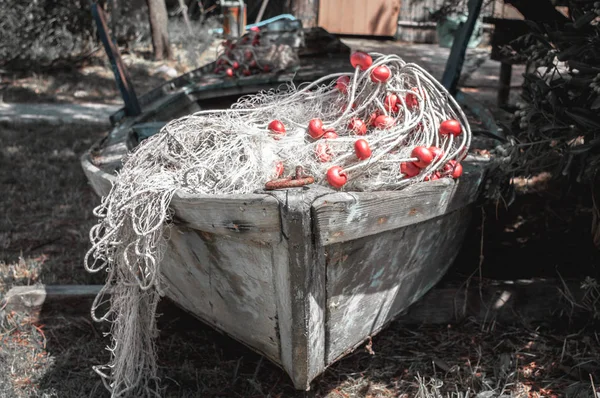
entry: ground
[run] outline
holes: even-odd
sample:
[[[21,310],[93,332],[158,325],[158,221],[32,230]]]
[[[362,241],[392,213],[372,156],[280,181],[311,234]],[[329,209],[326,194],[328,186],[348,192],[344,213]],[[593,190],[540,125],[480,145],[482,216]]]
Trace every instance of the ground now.
[[[413,397],[451,396],[592,397],[592,380],[600,384],[600,339],[590,311],[583,319],[556,318],[540,323],[501,324],[470,319],[454,325],[406,326],[397,321],[334,365],[312,383],[311,393],[296,392],[285,372],[233,340],[216,332],[165,301],[160,310],[158,346],[160,373],[168,397]],[[95,127],[42,126],[0,127],[0,182],[3,195],[0,205],[0,298],[14,285],[102,283],[102,275],[90,275],[83,270],[82,257],[89,245],[87,234],[94,221],[92,209],[100,201],[93,193],[79,165],[79,156],[105,132]],[[598,276],[599,253],[590,243],[591,201],[589,192],[550,181],[542,175],[528,185],[519,179],[517,201],[507,210],[502,203],[488,203],[479,209],[461,253],[445,280],[465,281],[475,271],[472,283],[478,283],[480,278],[526,278],[534,276],[581,278]],[[58,309],[45,309],[40,320],[32,323],[17,313],[6,313],[0,303],[0,397],[100,397],[108,395],[91,366],[106,362],[104,326],[90,321],[89,315]],[[51,76],[32,77],[23,76],[10,80],[3,100],[30,102],[102,100],[106,103],[118,103],[118,95],[106,67],[101,67],[86,81],[84,70]],[[350,45],[404,52],[418,63],[430,62],[433,75],[440,76],[444,50],[433,47],[410,47],[388,42],[363,42],[358,39],[347,40]],[[494,105],[497,64],[487,60],[471,77],[486,104]],[[148,78],[158,66],[138,54],[133,57],[147,72],[136,74],[135,83],[148,88],[167,77]],[[75,95],[80,88],[87,96]]]

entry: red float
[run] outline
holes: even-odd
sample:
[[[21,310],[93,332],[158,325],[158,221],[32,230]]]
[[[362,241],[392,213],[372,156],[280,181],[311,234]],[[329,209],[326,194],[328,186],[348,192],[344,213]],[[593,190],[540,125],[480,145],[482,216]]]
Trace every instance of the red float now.
[[[463,172],[463,168],[461,164],[455,160],[451,160],[443,167],[443,171],[445,175],[448,175],[455,179],[459,178],[462,174]]]
[[[433,146],[432,146],[428,148],[431,153],[433,154],[435,162],[436,161],[438,161],[443,158],[444,154],[444,151],[440,148]]]
[[[384,108],[388,111],[393,112],[395,108],[396,112],[398,109],[396,105],[398,101],[398,98],[396,94],[391,93],[386,96],[384,102]]]
[[[371,73],[371,80],[376,83],[384,83],[388,81],[391,76],[391,72],[389,68],[385,65],[381,65],[373,69]]]
[[[346,174],[340,166],[332,166],[327,172],[327,177],[328,183],[332,186],[336,188],[341,188],[346,183],[348,178]]]
[[[375,127],[382,129],[388,128],[392,127],[395,123],[395,119],[393,117],[385,115],[380,115],[375,118],[374,123]]]
[[[285,125],[280,121],[278,120],[274,120],[269,123],[268,128],[270,131],[276,134],[283,135],[286,133]]]
[[[336,83],[336,87],[340,92],[344,93],[344,94],[348,92],[348,86],[350,82],[350,77],[348,76],[341,76],[337,79]]]
[[[416,166],[413,162],[402,162],[400,166],[400,170],[402,174],[403,174],[408,178],[414,177],[420,173],[420,168]]]
[[[348,126],[349,129],[358,135],[365,135],[367,131],[367,126],[361,119],[357,118],[352,118]]]
[[[411,153],[411,157],[414,157],[418,159],[418,161],[414,162],[417,167],[421,168],[425,168],[433,161],[434,157],[430,150],[422,146],[418,146],[413,149]]]
[[[442,135],[452,135],[456,137],[460,135],[462,131],[461,125],[460,124],[457,120],[451,119],[450,120],[446,120],[441,123],[439,129],[439,133]]]
[[[363,71],[367,70],[372,64],[373,61],[371,56],[370,55],[366,53],[361,51],[358,51],[351,54],[350,60],[351,64],[354,68],[359,67]]]
[[[310,120],[308,128],[308,133],[312,138],[317,139],[324,135],[323,124],[322,120],[317,118],[315,119]]]
[[[372,152],[369,145],[367,141],[363,139],[360,139],[355,142],[354,146],[356,155],[358,159],[363,160],[368,159],[371,155]]]

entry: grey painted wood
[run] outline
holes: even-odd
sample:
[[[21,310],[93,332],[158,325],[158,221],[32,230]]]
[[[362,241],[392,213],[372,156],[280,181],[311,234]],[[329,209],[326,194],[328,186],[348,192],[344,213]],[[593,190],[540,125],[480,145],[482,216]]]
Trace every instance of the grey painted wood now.
[[[291,324],[280,330],[282,341],[285,339],[291,343],[291,352],[283,355],[292,358],[291,369],[286,369],[297,389],[309,390],[311,381],[325,369],[325,264],[324,257],[318,253],[323,251],[313,239],[314,233],[311,206],[316,197],[327,194],[332,191],[326,188],[315,187],[308,189],[301,188],[270,192],[280,203],[282,235],[287,244],[288,254],[288,262],[276,266],[288,268],[283,272],[288,278],[287,292],[280,307],[289,306],[289,320]],[[288,311],[283,313],[288,317]]]
[[[89,152],[82,155],[80,161],[84,172],[94,192],[100,197],[106,196],[110,191],[115,177],[94,165],[91,160]]]
[[[269,195],[261,194],[231,195],[193,195],[178,191],[172,200],[171,206],[175,211],[177,222],[197,230],[246,239],[253,239],[265,242],[281,242],[281,228],[279,214],[279,204],[277,200]]]
[[[326,245],[353,240],[365,236],[399,228],[433,218],[448,213],[472,203],[477,198],[481,183],[484,177],[485,169],[482,165],[475,163],[465,166],[463,176],[458,180],[444,179],[416,184],[399,191],[337,193],[318,198],[313,205],[321,244]]]
[[[345,242],[340,242],[326,247],[327,267],[327,344],[326,352],[328,365],[378,331],[397,314],[405,309],[433,287],[444,274],[458,253],[470,218],[471,208],[463,208],[452,213],[401,228]]]
[[[161,264],[161,271],[165,284],[165,294],[175,302],[188,311],[213,326],[261,353],[276,363],[280,364],[280,346],[278,334],[276,295],[273,270],[278,264],[274,264],[273,260],[282,261],[279,257],[273,255],[273,247],[265,242],[238,239],[196,230],[177,225],[171,229],[165,256]]]

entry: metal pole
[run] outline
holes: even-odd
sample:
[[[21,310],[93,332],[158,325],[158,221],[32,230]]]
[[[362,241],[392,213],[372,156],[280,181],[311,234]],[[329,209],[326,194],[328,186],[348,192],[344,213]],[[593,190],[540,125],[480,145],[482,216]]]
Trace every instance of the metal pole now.
[[[108,57],[110,61],[117,85],[121,93],[125,105],[126,113],[133,116],[141,114],[141,108],[139,104],[138,99],[126,68],[121,59],[119,51],[112,38],[109,34],[103,9],[99,7],[97,3],[93,3],[91,7],[92,14],[98,29],[98,34],[103,44]]]
[[[267,6],[269,2],[269,0],[263,0],[262,4],[256,19],[255,24],[259,23],[261,21]]]
[[[469,0],[468,5],[468,16],[467,20],[460,29],[453,42],[451,52],[446,64],[446,67],[442,79],[442,85],[454,96],[457,90],[457,86],[460,76],[465,57],[466,49],[482,7],[483,0]]]

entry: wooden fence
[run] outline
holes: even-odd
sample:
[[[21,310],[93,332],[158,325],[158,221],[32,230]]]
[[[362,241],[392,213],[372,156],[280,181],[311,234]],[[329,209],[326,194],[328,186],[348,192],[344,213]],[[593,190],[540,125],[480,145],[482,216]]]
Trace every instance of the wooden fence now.
[[[318,0],[318,25],[332,33],[351,35],[380,36],[394,36],[397,40],[420,43],[437,43],[436,23],[430,15],[441,8],[448,0]],[[505,5],[503,0],[485,0],[480,16],[480,21],[485,17],[508,18],[521,18],[519,13],[510,5]],[[458,11],[467,13],[467,0],[458,0]]]

